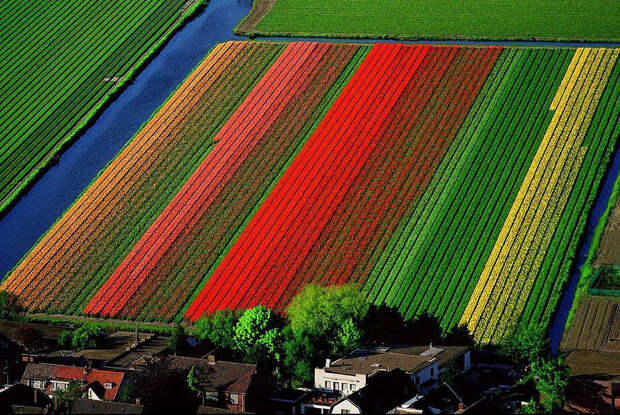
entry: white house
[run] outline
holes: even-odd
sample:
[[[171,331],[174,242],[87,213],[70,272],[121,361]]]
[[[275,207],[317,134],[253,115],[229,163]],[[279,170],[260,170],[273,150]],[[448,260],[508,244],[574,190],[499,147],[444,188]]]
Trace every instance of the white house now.
[[[440,374],[450,365],[459,373],[467,372],[471,367],[470,349],[466,347],[446,346],[431,346],[402,346],[388,347],[382,346],[369,349],[358,349],[344,357],[333,362],[327,360],[324,368],[315,368],[314,385],[315,392],[310,395],[301,408],[301,413],[355,413],[354,409],[355,403],[342,399],[357,392],[368,385],[377,374],[389,372],[396,368],[407,374],[416,387],[418,393],[425,394],[438,387]]]

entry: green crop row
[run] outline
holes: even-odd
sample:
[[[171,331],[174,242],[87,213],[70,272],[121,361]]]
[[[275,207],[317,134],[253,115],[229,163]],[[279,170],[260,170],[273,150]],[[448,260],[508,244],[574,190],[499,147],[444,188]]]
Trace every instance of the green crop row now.
[[[64,145],[72,139],[122,86],[130,79],[133,74],[177,28],[205,2],[200,0],[185,9],[183,0],[169,2],[159,1],[151,7],[144,7],[142,2],[126,0],[107,2],[92,0],[84,2],[55,2],[48,8],[40,6],[40,1],[12,2],[11,13],[3,14],[0,23],[0,55],[4,73],[0,83],[4,105],[0,112],[0,210],[6,208]]]

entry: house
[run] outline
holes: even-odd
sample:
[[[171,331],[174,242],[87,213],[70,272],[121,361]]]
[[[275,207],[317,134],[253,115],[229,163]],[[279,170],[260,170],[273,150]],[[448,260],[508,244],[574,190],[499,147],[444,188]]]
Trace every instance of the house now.
[[[265,396],[260,391],[260,382],[256,377],[256,365],[218,360],[212,355],[208,355],[208,359],[177,356],[168,358],[167,365],[169,369],[179,371],[186,375],[193,367],[204,406],[225,408],[237,412],[245,412],[256,407]]]
[[[411,379],[406,373],[399,369],[394,369],[387,372],[382,372],[375,375],[369,384],[358,390],[345,396],[332,405],[330,409],[330,414],[378,414],[395,413],[395,409],[399,404],[408,400],[415,396],[417,389]]]
[[[46,394],[39,390],[22,384],[17,384],[9,387],[0,392],[0,413],[6,414],[15,413],[50,413],[52,408],[52,401]]]
[[[303,413],[329,413],[342,398],[355,393],[366,387],[376,376],[398,369],[406,374],[421,395],[427,394],[440,386],[440,375],[449,369],[455,374],[467,372],[471,367],[471,353],[470,348],[457,346],[396,346],[392,347],[384,346],[356,350],[333,362],[328,359],[324,368],[315,368],[314,389],[307,397],[301,408]]]
[[[38,363],[28,363],[22,377],[21,383],[46,392],[49,395],[54,395],[55,391],[66,390],[72,382],[77,382],[80,386],[84,393],[84,397],[93,400],[101,400],[112,401],[116,399],[119,390],[125,376],[123,372],[96,369],[92,369],[88,367],[78,367]]]
[[[409,375],[422,392],[426,392],[438,386],[439,375],[450,365],[454,366],[457,373],[463,373],[471,368],[470,351],[468,347],[451,346],[443,347],[436,347],[430,346],[409,346],[387,347],[382,346],[369,349],[359,349],[342,358],[332,362],[328,359],[324,368],[315,368],[315,389],[327,392],[335,392],[345,395],[352,393],[363,387],[368,383],[368,379],[378,373],[398,368]]]

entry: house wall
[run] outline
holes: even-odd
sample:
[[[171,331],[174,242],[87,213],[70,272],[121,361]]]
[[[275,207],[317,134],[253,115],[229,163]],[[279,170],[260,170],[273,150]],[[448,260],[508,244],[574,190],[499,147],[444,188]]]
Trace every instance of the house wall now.
[[[224,395],[226,404],[226,408],[233,411],[242,412],[246,412],[245,398],[245,394],[235,393],[237,394],[227,392],[226,391]],[[231,401],[232,395],[237,395],[237,404],[232,403]]]
[[[302,414],[315,413],[324,414],[328,414],[330,410],[331,407],[328,405],[322,405],[310,403],[303,403],[301,404],[300,413]]]
[[[314,375],[315,382],[314,387],[319,390],[328,391],[338,390],[345,396],[364,387],[367,383],[367,376],[363,374],[351,375],[346,375],[327,372],[321,368],[315,368],[315,377]],[[335,381],[338,385],[338,389],[335,388]],[[326,381],[330,383],[326,386]],[[352,391],[352,385],[354,388]]]
[[[350,401],[347,399],[345,399],[341,401],[332,406],[332,410],[331,413],[334,414],[342,414],[344,409],[344,413],[355,414],[359,414],[361,413],[359,408]]]

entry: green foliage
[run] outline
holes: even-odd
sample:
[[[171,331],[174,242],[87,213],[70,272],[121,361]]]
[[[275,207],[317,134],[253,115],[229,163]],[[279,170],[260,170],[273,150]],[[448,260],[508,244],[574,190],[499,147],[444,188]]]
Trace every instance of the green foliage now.
[[[545,328],[538,326],[519,326],[509,335],[504,337],[500,344],[500,354],[508,358],[515,364],[521,366],[531,364],[542,359],[546,358],[549,352],[549,340]]]
[[[63,331],[62,331],[57,340],[58,344],[61,348],[68,348],[72,347],[73,330],[65,330]]]
[[[286,327],[283,331],[283,336],[285,340],[283,344],[283,354],[282,367],[287,384],[283,386],[296,388],[310,384],[313,378],[313,367],[318,364],[317,360],[317,349],[308,336],[294,334],[290,327]]]
[[[254,35],[365,38],[414,39],[551,40],[596,41],[617,41],[620,37],[617,21],[617,13],[609,13],[614,1],[606,0],[594,0],[586,3],[557,0],[496,0],[490,1],[468,0],[455,1],[447,0],[420,1],[412,0],[375,0],[371,2],[361,2],[357,0],[306,0],[284,1],[278,0],[264,18],[254,25],[246,23],[236,31]],[[254,0],[258,2],[267,2],[270,0]]]
[[[75,330],[66,330],[61,333],[58,339],[58,346],[65,348],[71,348],[75,350],[79,350],[92,348],[96,348],[100,343],[104,335],[104,333],[100,326],[94,323],[87,322]]]
[[[337,347],[340,349],[337,354],[346,353],[357,348],[361,347],[362,336],[362,332],[358,325],[354,322],[352,318],[347,318],[339,328],[336,334],[338,339],[337,343]]]
[[[134,389],[135,387],[133,381],[127,381],[122,383],[119,389],[118,394],[117,401],[124,403],[135,403],[134,396]]]
[[[531,370],[531,374],[537,389],[540,394],[540,403],[544,413],[559,413],[565,404],[566,398],[566,389],[570,374],[569,366],[565,365],[562,358],[546,360],[539,360],[532,363]]]
[[[234,328],[234,346],[236,349],[247,353],[268,330],[273,327],[274,322],[271,310],[259,305],[244,312]]]
[[[66,390],[59,390],[55,392],[55,396],[58,401],[59,406],[65,407],[69,405],[77,399],[81,398],[83,393],[80,385],[78,381],[74,381],[69,383]]]
[[[238,319],[237,314],[231,310],[220,310],[209,316],[203,316],[195,323],[195,327],[193,333],[196,337],[202,341],[207,340],[219,347],[227,349],[233,349],[234,341],[235,329]]]
[[[198,380],[195,372],[195,368],[193,364],[187,376],[187,384],[189,389],[194,392],[197,393],[199,392],[198,384]]]
[[[296,333],[321,334],[343,324],[346,320],[351,319],[357,323],[363,320],[369,309],[369,305],[366,301],[364,295],[357,289],[348,285],[337,286],[327,288],[312,284],[306,286],[291,302],[288,308],[288,315],[292,328]]]
[[[12,320],[16,319],[18,312],[19,314],[20,308],[16,296],[11,293],[7,291],[0,291],[0,319],[7,320]]]
[[[172,332],[171,337],[170,335],[168,346],[173,353],[180,352],[185,344],[185,332],[183,328],[180,324],[177,324]]]

